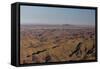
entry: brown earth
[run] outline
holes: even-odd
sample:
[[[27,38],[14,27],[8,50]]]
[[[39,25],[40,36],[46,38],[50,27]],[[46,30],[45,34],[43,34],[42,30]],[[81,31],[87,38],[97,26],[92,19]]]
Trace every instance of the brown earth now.
[[[20,64],[37,63],[54,62],[71,61],[90,60],[94,60],[96,59],[95,54],[95,29],[93,28],[86,28],[70,29],[61,28],[59,29],[60,28],[54,29],[56,28],[50,29],[33,29],[31,25],[31,29],[30,27],[26,28],[25,27],[21,27],[21,31],[19,32],[21,32],[20,37],[21,35],[20,50]]]

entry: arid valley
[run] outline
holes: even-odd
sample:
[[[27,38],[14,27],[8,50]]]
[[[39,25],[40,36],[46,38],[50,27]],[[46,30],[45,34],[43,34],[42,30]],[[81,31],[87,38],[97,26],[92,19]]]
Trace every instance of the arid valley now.
[[[95,54],[96,53],[95,48],[96,50],[95,41],[95,27],[93,26],[84,26],[76,25],[78,26],[74,25],[66,24],[64,25],[21,25],[20,36],[20,64],[38,63],[57,62],[71,61],[88,60],[94,60],[96,59]]]

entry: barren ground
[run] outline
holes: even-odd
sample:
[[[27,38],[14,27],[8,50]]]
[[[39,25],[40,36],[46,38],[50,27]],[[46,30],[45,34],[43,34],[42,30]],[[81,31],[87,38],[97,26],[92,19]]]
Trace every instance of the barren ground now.
[[[67,26],[59,27],[61,26],[51,27],[45,26],[45,28],[40,26],[35,27],[31,25],[32,26],[23,25],[22,27],[21,25],[20,37],[21,35],[20,48],[20,63],[22,64],[33,63],[37,63],[54,62],[71,61],[88,60],[94,60],[96,59],[95,54],[95,29],[92,27],[74,27],[70,28]]]

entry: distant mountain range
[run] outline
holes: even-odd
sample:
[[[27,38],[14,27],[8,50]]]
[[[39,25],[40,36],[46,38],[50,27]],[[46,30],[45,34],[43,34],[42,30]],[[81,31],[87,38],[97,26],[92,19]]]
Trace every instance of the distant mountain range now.
[[[22,28],[26,28],[39,29],[76,29],[89,28],[95,28],[95,27],[91,25],[92,26],[86,25],[77,25],[65,24],[60,25],[62,24],[60,24],[56,25],[58,24],[52,25],[54,24],[50,25],[52,24],[44,24],[40,25],[30,24],[22,24],[21,26]]]

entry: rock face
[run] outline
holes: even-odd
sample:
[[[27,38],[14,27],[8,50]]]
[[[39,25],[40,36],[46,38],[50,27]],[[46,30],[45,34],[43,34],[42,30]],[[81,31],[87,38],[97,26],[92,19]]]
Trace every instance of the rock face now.
[[[82,28],[77,26],[76,25],[74,29],[73,26],[69,25],[65,25],[61,25],[61,27],[56,25],[55,29],[54,27],[53,29],[52,26],[39,26],[35,27],[31,25],[32,26],[27,25],[29,26],[22,25],[21,28],[21,32],[20,37],[21,35],[20,48],[20,62],[21,64],[36,63],[40,63],[55,62],[68,61],[72,61],[89,60],[95,60],[96,58],[96,54],[95,37],[95,28],[93,27],[82,27]],[[68,26],[69,26],[71,27],[69,28]]]
[[[82,55],[82,51],[80,49],[82,43],[80,42],[79,42],[75,49],[69,56],[72,57],[75,53],[76,56],[80,55],[81,56]]]

